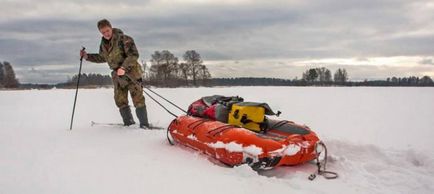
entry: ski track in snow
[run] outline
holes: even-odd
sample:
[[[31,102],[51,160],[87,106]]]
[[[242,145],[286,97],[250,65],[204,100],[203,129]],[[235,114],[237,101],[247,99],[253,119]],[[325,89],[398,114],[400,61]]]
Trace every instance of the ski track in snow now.
[[[271,193],[275,192],[296,193],[434,193],[434,156],[431,130],[433,122],[427,115],[434,115],[434,108],[432,102],[427,100],[434,97],[434,89],[394,88],[303,88],[261,87],[239,87],[237,88],[202,88],[156,89],[156,91],[184,107],[201,96],[216,94],[243,96],[246,100],[267,101],[272,107],[289,113],[281,116],[299,123],[309,125],[327,145],[329,153],[327,170],[338,172],[340,177],[335,180],[327,180],[320,176],[311,182],[306,178],[316,170],[316,166],[312,163],[288,167],[282,167],[267,171],[255,172],[245,165],[229,168],[204,154],[183,146],[170,146],[166,139],[166,130],[142,130],[136,127],[118,127],[90,126],[90,121],[95,120],[103,122],[121,122],[119,114],[114,106],[111,89],[80,90],[78,99],[73,131],[68,131],[74,90],[0,91],[0,193],[194,193]],[[147,104],[151,122],[158,123],[162,126],[167,126],[173,118],[147,98]],[[324,110],[316,110],[314,116],[308,112],[318,106],[318,102],[309,101],[317,91],[326,91],[322,97],[329,103]],[[264,97],[256,91],[272,91],[277,89],[288,97],[283,101],[280,96]],[[398,112],[417,109],[419,117],[414,117],[410,123],[407,116]],[[343,113],[329,108],[343,102],[345,106],[351,107]],[[401,104],[400,98],[419,100],[413,104]],[[335,114],[338,118],[346,115],[347,121],[338,122],[337,118],[324,115]],[[398,97],[396,101],[380,101],[388,95]],[[361,102],[347,97],[352,96],[358,99],[362,94],[367,102]],[[416,128],[406,133],[399,126]],[[378,141],[378,137],[388,133],[386,141]],[[382,123],[378,123],[376,112],[383,116]],[[375,106],[390,109],[386,110],[371,108]],[[364,122],[351,125],[360,120]],[[370,119],[377,123],[369,123]],[[298,100],[304,96],[305,100]]]

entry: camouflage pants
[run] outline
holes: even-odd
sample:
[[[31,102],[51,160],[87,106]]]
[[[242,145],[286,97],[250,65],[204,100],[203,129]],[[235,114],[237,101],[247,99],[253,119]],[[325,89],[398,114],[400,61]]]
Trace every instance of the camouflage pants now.
[[[129,106],[128,97],[128,91],[129,91],[135,108],[145,106],[145,99],[143,93],[143,88],[139,85],[135,83],[134,83],[130,80],[121,80],[122,84],[120,83],[119,79],[122,79],[118,77],[113,77],[114,91],[114,96],[115,102],[118,108],[121,108]]]

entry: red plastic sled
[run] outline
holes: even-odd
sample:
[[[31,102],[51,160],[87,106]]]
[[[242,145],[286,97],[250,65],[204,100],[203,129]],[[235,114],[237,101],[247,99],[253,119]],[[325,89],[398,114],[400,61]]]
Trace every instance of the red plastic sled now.
[[[316,146],[320,141],[316,134],[306,126],[295,124],[294,122],[283,120],[268,120],[266,131],[260,133],[251,131],[247,129],[238,127],[217,121],[191,116],[179,116],[171,122],[168,128],[167,135],[168,139],[171,144],[181,144],[200,151],[210,156],[215,158],[221,162],[230,166],[234,166],[244,164],[249,164],[253,169],[257,170],[270,169],[278,166],[287,165],[295,165],[307,162],[316,158]]]

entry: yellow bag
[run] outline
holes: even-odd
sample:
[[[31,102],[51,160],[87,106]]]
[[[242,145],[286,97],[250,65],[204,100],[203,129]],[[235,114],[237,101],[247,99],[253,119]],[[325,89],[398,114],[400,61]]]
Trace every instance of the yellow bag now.
[[[232,125],[234,125],[252,130],[252,131],[259,132],[263,130],[263,124],[265,120],[265,109],[263,106],[259,106],[255,103],[241,102],[242,103],[237,103],[232,105],[231,110],[229,114],[228,123]]]

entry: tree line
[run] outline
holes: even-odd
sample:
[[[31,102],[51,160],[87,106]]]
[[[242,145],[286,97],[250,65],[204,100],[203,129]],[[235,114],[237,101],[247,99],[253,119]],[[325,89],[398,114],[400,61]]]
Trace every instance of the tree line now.
[[[91,73],[90,74],[82,73],[80,77],[80,86],[85,86],[90,87],[88,86],[97,87],[112,85],[112,78],[108,75],[106,75]],[[66,82],[62,83],[56,84],[56,87],[61,88],[68,88],[75,87],[78,80],[78,74],[76,74]]]
[[[418,77],[414,76],[404,77],[394,77],[381,80],[348,81],[349,79],[349,74],[345,68],[340,68],[333,73],[333,77],[329,69],[322,67],[309,69],[302,73],[301,79],[296,78],[292,79],[267,78],[249,77],[227,78],[210,78],[210,76],[203,80],[203,72],[200,72],[202,66],[198,66],[194,71],[190,69],[191,73],[185,73],[185,69],[176,70],[182,74],[174,74],[175,70],[171,73],[165,75],[166,69],[162,70],[158,68],[167,68],[166,64],[160,63],[155,63],[156,66],[151,66],[151,70],[148,70],[144,77],[146,85],[165,87],[173,87],[190,85],[194,85],[194,82],[199,85],[206,86],[434,86],[434,81],[428,76]],[[91,74],[83,74],[80,80],[80,85],[83,86],[89,85],[96,86],[100,86],[111,85],[111,79],[109,75]],[[57,84],[56,87],[68,87],[75,86],[77,79],[77,75],[76,75],[65,84]],[[194,76],[192,72],[195,72],[198,68],[200,73]]]
[[[214,78],[209,81],[209,86],[361,86],[384,87],[409,86],[418,87],[422,87],[427,86],[434,87],[434,83],[429,76],[423,76],[418,83],[399,82],[395,82],[383,80],[347,81],[343,83],[339,83],[331,82],[327,84],[321,83],[310,83],[304,80],[300,79],[288,79],[266,78],[249,77],[231,78]],[[396,78],[403,80],[409,79],[404,77],[402,78]]]
[[[8,62],[6,61],[2,62],[4,63],[0,62],[0,88],[16,88],[20,85],[18,79],[17,79],[14,71],[12,65]]]
[[[197,86],[208,86],[211,75],[205,65],[203,65],[203,61],[199,53],[194,50],[186,51],[183,57],[184,62],[180,62],[178,58],[168,50],[163,50],[161,51],[155,51],[151,56],[151,65],[148,69],[146,62],[143,62],[143,68],[144,74],[142,78],[144,80],[144,84],[149,85],[163,87]],[[110,76],[98,74],[82,74],[80,81],[80,86],[98,86],[111,85],[112,83]],[[77,81],[78,75],[74,75],[72,79],[69,79],[66,83],[58,84],[55,87],[72,87]]]
[[[302,82],[306,82],[306,84],[311,85],[330,85],[335,84],[340,85],[345,84],[348,80],[348,74],[346,70],[347,69],[341,68],[343,69],[339,68],[333,75],[333,78],[330,70],[324,67],[319,67],[321,68],[312,68],[305,71],[302,75]]]
[[[167,87],[190,86],[204,86],[208,85],[211,77],[207,67],[203,65],[203,61],[199,53],[194,50],[188,50],[183,54],[183,58],[184,62],[180,62],[178,58],[168,50],[163,50],[161,51],[155,51],[151,56],[151,65],[148,72],[146,64],[144,64],[145,71],[145,75],[144,79],[146,83],[150,85]]]
[[[156,51],[151,55],[151,65],[149,68],[144,62],[144,84],[149,85],[163,87],[196,86],[434,86],[432,78],[428,76],[390,77],[385,80],[377,80],[349,81],[349,74],[344,68],[340,68],[333,73],[325,67],[311,68],[302,73],[301,79],[256,78],[252,77],[234,78],[212,78],[206,66],[204,65],[199,53],[193,50],[186,51],[183,56],[183,62],[180,62],[178,58],[168,50]],[[75,75],[64,83],[54,84],[20,84],[10,63],[6,61],[0,63],[0,88],[51,88],[55,87],[64,88],[71,88],[76,86],[78,75]],[[85,87],[91,87],[112,86],[112,81],[111,76],[92,73],[89,74],[83,73],[80,78],[80,86]]]
[[[409,77],[401,77],[403,78],[396,77],[388,78],[386,79],[386,83],[390,86],[428,86],[433,85],[433,80],[428,76],[424,76],[420,78],[415,76],[411,76]]]
[[[215,78],[210,80],[210,86],[375,86],[434,86],[433,80],[428,76],[424,76],[420,78],[415,76],[405,77],[396,77],[388,78],[385,80],[379,80],[349,81],[349,75],[345,68],[338,68],[333,75],[329,69],[322,67],[318,68],[311,68],[302,73],[301,79],[296,78],[294,79],[259,78],[248,77],[240,78]]]

